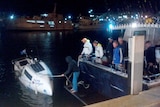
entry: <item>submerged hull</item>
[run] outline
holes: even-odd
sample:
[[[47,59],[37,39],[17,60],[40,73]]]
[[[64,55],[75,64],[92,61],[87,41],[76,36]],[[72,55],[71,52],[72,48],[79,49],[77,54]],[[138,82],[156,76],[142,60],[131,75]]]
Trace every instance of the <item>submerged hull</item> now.
[[[41,61],[33,62],[29,58],[25,58],[20,60],[14,61],[14,69],[15,73],[19,80],[24,86],[33,90],[37,94],[38,92],[44,94],[51,96],[52,96],[53,92],[53,81],[50,77],[52,76],[51,72],[45,63]]]

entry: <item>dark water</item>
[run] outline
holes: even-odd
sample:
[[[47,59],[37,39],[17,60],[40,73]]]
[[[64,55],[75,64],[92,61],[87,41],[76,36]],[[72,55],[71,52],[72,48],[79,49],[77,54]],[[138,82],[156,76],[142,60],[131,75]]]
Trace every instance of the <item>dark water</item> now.
[[[96,39],[102,43],[102,44],[104,48],[106,44],[107,32],[105,31],[72,31],[68,31],[62,32],[59,31],[55,32],[1,32],[0,35],[0,107],[81,107],[84,105],[81,103],[71,95],[64,89],[65,79],[63,78],[55,78],[54,81],[54,95],[51,97],[44,95],[39,94],[37,95],[31,90],[27,89],[16,79],[15,78],[13,71],[13,65],[11,64],[11,60],[15,59],[19,57],[20,57],[20,51],[25,48],[34,48],[36,51],[36,55],[47,64],[52,71],[53,74],[60,74],[64,72],[66,70],[67,66],[66,61],[65,63],[65,58],[67,55],[71,55],[74,59],[77,59],[77,57],[81,51],[83,45],[80,40],[84,37],[88,37],[92,41]]]

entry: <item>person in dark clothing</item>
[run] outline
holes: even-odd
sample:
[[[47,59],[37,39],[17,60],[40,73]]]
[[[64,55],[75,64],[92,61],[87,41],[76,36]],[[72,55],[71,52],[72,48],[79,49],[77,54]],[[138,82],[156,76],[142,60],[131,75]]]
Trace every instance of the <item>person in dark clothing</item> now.
[[[154,45],[153,47],[150,41],[146,41],[145,44],[145,48],[146,48],[144,53],[147,65],[147,72],[145,73],[149,74],[153,74],[157,73],[156,69],[158,69],[158,66],[156,64],[155,48]]]
[[[128,57],[128,43],[125,41],[124,41],[122,37],[118,37],[118,41],[119,45],[122,49],[122,51],[124,58],[127,57]]]
[[[68,68],[64,74],[62,74],[62,76],[72,73],[73,73],[72,86],[71,92],[74,93],[78,91],[78,83],[77,83],[80,72],[80,70],[78,66],[77,65],[76,61],[71,58],[73,57],[70,56],[68,56],[65,58],[67,63],[68,63]]]
[[[109,61],[109,63],[112,63],[113,57],[113,39],[112,38],[108,38],[109,41],[108,42],[106,49],[106,55]]]

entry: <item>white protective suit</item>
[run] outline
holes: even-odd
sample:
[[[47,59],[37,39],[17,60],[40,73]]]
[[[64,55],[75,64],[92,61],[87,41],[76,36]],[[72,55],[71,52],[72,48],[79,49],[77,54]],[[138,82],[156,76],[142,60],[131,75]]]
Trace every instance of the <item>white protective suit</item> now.
[[[102,45],[99,43],[98,44],[95,48],[95,56],[98,58],[102,58],[104,54],[103,51]]]
[[[88,40],[84,43],[83,48],[83,49],[81,53],[81,54],[88,55],[90,55],[92,53],[93,49],[92,44],[91,45],[90,40]]]

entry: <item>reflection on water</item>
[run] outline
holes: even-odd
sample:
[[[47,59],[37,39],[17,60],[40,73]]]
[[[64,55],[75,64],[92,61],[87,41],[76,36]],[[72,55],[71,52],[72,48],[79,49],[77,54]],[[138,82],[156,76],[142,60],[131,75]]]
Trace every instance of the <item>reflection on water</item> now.
[[[34,91],[27,88],[23,85],[20,83],[20,89],[19,96],[21,96],[20,99],[21,100],[28,104],[30,107],[53,107],[53,100],[51,96],[44,95],[44,94],[37,93],[39,94],[37,94],[36,95]]]
[[[20,51],[26,48],[34,47],[36,51],[37,56],[46,63],[51,70],[53,74],[59,74],[63,73],[66,69],[67,65],[65,61],[65,56],[70,55],[75,59],[77,60],[77,57],[80,53],[82,48],[82,44],[80,40],[84,37],[89,37],[92,41],[96,39],[97,40],[101,42],[104,46],[105,48],[106,37],[106,33],[97,31],[93,32],[89,31],[81,32],[74,32],[70,31],[64,32],[58,31],[56,32],[4,32],[0,34],[0,89],[0,107],[54,107],[81,107],[84,105],[81,103],[71,95],[64,89],[65,79],[63,78],[54,78],[54,95],[51,97],[44,95],[40,94],[36,95],[33,91],[25,88],[20,82],[15,79],[15,76],[13,72],[13,65],[11,64],[11,60],[15,59],[19,57],[20,57]]]

